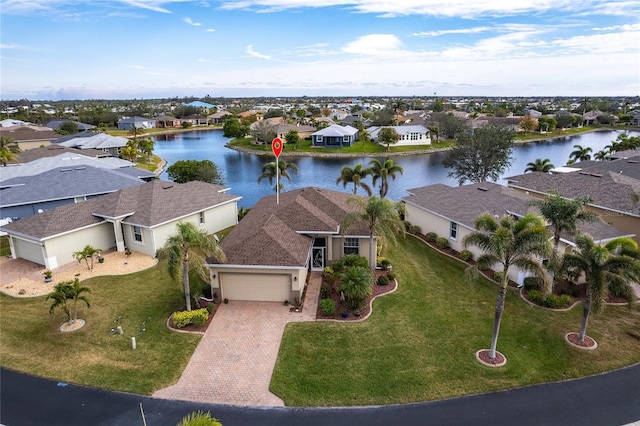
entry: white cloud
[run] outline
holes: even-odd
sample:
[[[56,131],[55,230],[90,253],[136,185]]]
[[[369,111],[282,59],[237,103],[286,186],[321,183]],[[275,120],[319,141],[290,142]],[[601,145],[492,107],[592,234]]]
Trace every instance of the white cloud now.
[[[204,31],[206,32],[215,32],[216,30],[212,28],[209,28]]]
[[[394,54],[401,50],[403,46],[401,41],[397,36],[390,34],[371,34],[359,37],[355,40],[345,45],[341,50],[346,53],[361,55],[383,55]]]
[[[480,27],[465,28],[446,30],[432,31],[428,31],[416,33],[412,34],[415,36],[422,37],[434,37],[443,35],[456,34],[475,34],[483,32],[492,31],[491,27],[484,26]]]
[[[201,26],[201,23],[192,21],[193,20],[189,17],[186,17],[182,20],[186,23],[193,26]]]
[[[246,53],[250,56],[252,57],[264,59],[269,60],[272,58],[270,56],[259,53],[253,50],[253,46],[252,45],[248,45],[246,49]]]
[[[0,44],[0,49],[20,49],[21,47],[21,46],[14,44]]]

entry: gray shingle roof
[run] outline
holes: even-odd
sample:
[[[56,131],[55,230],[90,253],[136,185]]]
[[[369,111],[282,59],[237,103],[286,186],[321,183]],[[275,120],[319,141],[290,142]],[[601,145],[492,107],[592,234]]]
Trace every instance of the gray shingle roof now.
[[[312,243],[312,238],[302,234],[325,233],[338,234],[344,217],[353,208],[346,203],[353,195],[346,193],[313,187],[307,187],[280,194],[280,203],[276,205],[276,194],[262,198],[227,236],[221,244],[227,258],[226,264],[243,265],[304,266]],[[360,223],[348,229],[347,235],[368,235],[368,230]]]
[[[54,142],[70,148],[91,149],[98,149],[119,148],[127,145],[128,139],[123,137],[113,136],[102,133],[89,136],[84,135],[61,141],[58,140]]]
[[[538,212],[537,208],[528,204],[534,197],[515,189],[489,182],[480,183],[456,187],[452,187],[442,184],[438,184],[407,190],[411,195],[401,199],[407,203],[423,208],[450,220],[470,228],[474,228],[475,218],[481,214],[486,213],[499,216],[510,213],[520,216],[533,212]],[[590,234],[597,241],[629,235],[625,232],[617,229],[603,222],[583,222],[578,224],[579,231]],[[569,241],[574,241],[574,237],[563,234],[563,238]]]
[[[21,163],[27,163],[39,159],[59,155],[63,153],[75,153],[80,154],[94,158],[102,158],[111,157],[111,154],[104,151],[92,149],[81,150],[74,148],[65,147],[54,143],[45,147],[39,147],[20,152],[17,156],[18,161]]]
[[[358,130],[348,125],[346,126],[334,125],[328,126],[330,127],[324,128],[312,134],[314,135],[318,135],[330,137],[347,136],[354,135]]]

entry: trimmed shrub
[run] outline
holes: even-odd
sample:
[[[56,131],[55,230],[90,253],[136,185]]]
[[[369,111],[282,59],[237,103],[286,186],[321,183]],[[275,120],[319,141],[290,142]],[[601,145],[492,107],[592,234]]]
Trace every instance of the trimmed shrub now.
[[[320,299],[325,299],[330,297],[331,291],[331,285],[327,284],[329,283],[324,283],[321,285],[320,292]]]
[[[198,310],[186,311],[174,312],[171,317],[174,325],[178,328],[182,328],[190,324],[193,324],[197,326],[201,326],[205,323],[209,316],[209,312],[207,308],[197,309]]]
[[[206,307],[207,311],[210,313],[214,313],[216,309],[216,307],[213,303],[209,303]]]
[[[410,233],[416,235],[420,234],[421,233],[421,229],[420,227],[416,225],[412,225],[409,230]]]
[[[468,261],[472,259],[473,257],[473,255],[471,251],[465,249],[460,252],[460,258],[465,261]]]
[[[395,280],[396,276],[393,272],[388,272],[386,276],[387,277],[389,281],[391,281]]]
[[[390,261],[387,259],[383,259],[380,261],[380,265],[382,269],[382,270],[387,271],[391,265]]]
[[[527,294],[529,299],[533,302],[540,305],[544,305],[544,296],[542,292],[538,290],[529,290]]]
[[[540,283],[541,285],[540,280],[538,277],[531,276],[526,278],[525,277],[523,282],[525,290],[540,290],[541,288]]]
[[[449,246],[448,239],[444,237],[438,237],[436,241],[436,244],[438,248],[443,249],[449,248]]]
[[[427,232],[429,233],[425,234],[425,240],[428,242],[436,242],[438,238],[437,234],[434,232]]]
[[[336,274],[340,273],[345,270],[351,267],[359,267],[368,268],[369,264],[366,257],[355,254],[349,254],[351,255],[346,255],[339,259],[334,262],[332,266]]]
[[[335,303],[333,300],[326,298],[320,300],[320,307],[323,314],[327,316],[331,316],[335,315],[336,310]]]
[[[383,275],[382,275],[377,278],[377,284],[381,286],[385,286],[389,284],[389,279],[387,276]]]
[[[568,306],[571,302],[571,297],[568,295],[560,295],[550,294],[544,301],[544,306],[551,308],[560,308]]]
[[[335,282],[336,278],[336,274],[334,270],[331,266],[325,266],[323,270],[323,278],[327,283],[332,284]]]

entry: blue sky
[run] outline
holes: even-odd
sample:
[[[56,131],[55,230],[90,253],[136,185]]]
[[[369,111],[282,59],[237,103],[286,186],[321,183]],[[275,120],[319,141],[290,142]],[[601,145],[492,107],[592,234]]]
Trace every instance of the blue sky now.
[[[105,98],[109,99],[198,96],[364,96],[368,95],[395,96],[549,96],[640,96],[640,1],[567,0],[223,0],[217,1],[147,0],[0,0],[0,96],[4,99],[26,98],[36,100]]]

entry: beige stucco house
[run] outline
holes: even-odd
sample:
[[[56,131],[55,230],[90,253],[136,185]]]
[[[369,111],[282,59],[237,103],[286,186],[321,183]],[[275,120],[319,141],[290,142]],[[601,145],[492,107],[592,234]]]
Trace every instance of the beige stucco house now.
[[[440,237],[446,237],[451,248],[457,251],[464,251],[463,239],[475,230],[474,225],[476,217],[485,212],[498,217],[508,214],[519,217],[538,210],[529,204],[535,197],[512,188],[489,182],[482,183],[455,187],[438,184],[408,190],[410,195],[402,198],[406,206],[408,219],[412,225],[420,226],[422,235],[433,231]],[[623,236],[635,235],[613,227],[602,221],[590,223],[582,223],[578,225],[579,231],[590,234],[597,244],[605,244],[612,239]],[[568,235],[562,235],[558,250],[563,253],[571,251],[575,245],[573,237]],[[521,285],[528,273],[512,267],[509,272],[510,279]],[[483,252],[473,245],[465,248],[472,252],[474,260],[478,258]],[[501,266],[495,265],[495,270],[501,270]]]
[[[125,189],[80,203],[62,206],[6,225],[2,228],[9,236],[12,257],[25,259],[52,269],[74,260],[72,253],[89,244],[98,249],[123,251],[127,249],[153,256],[171,234],[175,234],[175,224],[180,221],[190,221],[211,234],[237,224],[237,202],[241,197],[227,194],[224,187],[196,181],[183,184],[156,180],[138,186]]]
[[[363,224],[357,223],[345,230],[342,224],[346,214],[353,209],[347,202],[352,194],[312,187],[281,193],[278,205],[275,195],[263,197],[223,240],[221,246],[226,256],[226,263],[209,264],[212,289],[221,299],[262,301],[293,302],[302,295],[310,271],[320,270],[345,254],[357,254],[368,257],[369,249],[369,232]]]

